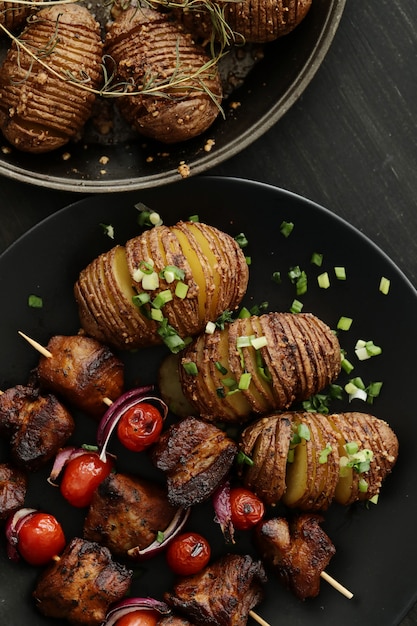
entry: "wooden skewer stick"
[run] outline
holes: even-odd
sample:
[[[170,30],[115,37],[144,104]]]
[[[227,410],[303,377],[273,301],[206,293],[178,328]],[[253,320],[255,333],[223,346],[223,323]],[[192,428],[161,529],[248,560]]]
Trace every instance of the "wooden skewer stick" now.
[[[21,336],[33,347],[42,355],[47,358],[52,358],[53,355],[48,349],[38,342],[19,330],[18,333]],[[104,396],[103,401],[107,406],[111,405],[113,401],[109,398],[105,397]]]
[[[325,571],[324,571],[319,575],[327,582],[343,595],[347,598],[350,599],[353,597],[353,593],[347,589],[347,588],[342,585]]]
[[[52,353],[39,343],[19,330],[18,333],[41,354],[46,357],[48,358],[52,358]]]
[[[271,625],[267,622],[253,611],[254,610],[250,610],[249,613],[250,616],[257,622],[262,626],[269,626]]]

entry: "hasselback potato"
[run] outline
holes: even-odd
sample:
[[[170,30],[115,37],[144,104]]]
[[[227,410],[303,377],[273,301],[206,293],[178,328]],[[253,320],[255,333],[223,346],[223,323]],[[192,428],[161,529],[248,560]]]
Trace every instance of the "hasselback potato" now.
[[[191,221],[178,223],[171,227],[163,225],[153,227],[127,242],[125,246],[117,246],[99,256],[81,272],[74,288],[81,323],[87,334],[114,347],[121,349],[142,347],[170,342],[169,335],[164,335],[164,330],[171,328],[183,339],[203,331],[208,321],[215,320],[223,311],[236,309],[245,295],[248,279],[248,266],[243,252],[233,237],[209,225]],[[136,306],[132,300],[136,297],[149,299],[148,303]],[[153,279],[157,282],[149,286],[144,283]],[[145,279],[141,267],[148,273]],[[179,278],[174,277],[179,272]]]
[[[251,489],[268,504],[273,505],[281,502],[289,507],[307,511],[326,510],[334,500],[343,505],[349,505],[357,501],[369,500],[379,493],[382,483],[395,464],[398,454],[398,439],[388,423],[369,414],[355,412],[327,415],[310,412],[283,412],[261,418],[246,427],[241,436],[240,449],[253,460],[253,464],[242,469],[242,478],[246,486]]]
[[[187,1],[183,2],[185,9],[176,9],[175,13],[188,29],[199,37],[208,38],[212,36],[214,27],[215,37],[219,38],[219,33],[226,25],[221,25],[223,18],[239,44],[242,39],[249,43],[266,43],[274,40],[289,33],[300,24],[307,14],[312,4],[312,0],[246,0],[240,1],[220,0],[209,7],[202,3],[195,7]],[[217,7],[217,11],[213,11],[213,7]]]
[[[183,394],[204,420],[210,421],[245,422],[254,414],[265,414],[274,410],[287,408],[294,402],[306,399],[320,391],[336,378],[340,371],[341,361],[340,348],[337,338],[327,325],[312,314],[270,313],[264,315],[238,319],[211,334],[202,334],[183,352],[178,370]]]
[[[79,134],[90,115],[95,97],[94,92],[83,89],[83,84],[92,90],[99,88],[102,74],[102,45],[99,25],[86,8],[78,4],[48,6],[42,9],[35,15],[19,37],[19,43],[13,42],[0,69],[0,129],[12,145],[22,151],[40,153],[57,149]],[[37,61],[30,55],[28,49],[37,56]]]
[[[180,142],[199,135],[211,125],[219,114],[222,97],[221,80],[215,63],[203,69],[211,60],[203,48],[197,45],[181,25],[163,13],[147,8],[132,8],[121,12],[109,30],[106,38],[105,49],[116,65],[116,81],[127,86],[127,94],[136,93],[117,99],[122,116],[141,134],[166,143]],[[154,88],[154,93],[139,93],[149,87]]]

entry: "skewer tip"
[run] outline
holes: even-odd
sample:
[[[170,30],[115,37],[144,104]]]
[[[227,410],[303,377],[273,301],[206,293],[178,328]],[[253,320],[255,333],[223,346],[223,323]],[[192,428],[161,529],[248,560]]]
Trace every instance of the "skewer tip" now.
[[[18,334],[21,336],[33,347],[42,355],[48,358],[52,358],[52,353],[39,343],[21,331],[19,329]]]

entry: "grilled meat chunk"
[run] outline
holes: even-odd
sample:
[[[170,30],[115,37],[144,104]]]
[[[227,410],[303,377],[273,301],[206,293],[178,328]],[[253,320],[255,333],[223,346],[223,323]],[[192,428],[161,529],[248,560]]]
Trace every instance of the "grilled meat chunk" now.
[[[181,364],[179,370],[182,392],[190,403],[195,407],[202,418],[208,421],[222,420],[233,423],[245,423],[255,414],[267,414],[273,411],[288,408],[293,402],[305,400],[324,388],[338,376],[341,367],[340,346],[335,335],[327,325],[312,314],[272,313],[235,320],[222,329],[211,334],[203,333],[181,353]],[[249,386],[242,388],[237,388],[243,377],[249,377]],[[197,374],[193,373],[192,364],[197,366]],[[234,394],[227,393],[232,389],[239,389]]]
[[[38,609],[46,616],[68,620],[69,624],[87,626],[99,626],[104,619],[108,609],[111,604],[123,598],[129,590],[132,576],[132,572],[113,560],[108,549],[97,544],[77,537],[71,541],[62,554],[59,560],[54,562],[40,577],[33,593]]]
[[[239,555],[229,554],[222,557],[197,574],[180,579],[175,585],[173,591],[164,593],[165,601],[175,609],[187,615],[196,625],[207,626],[242,626],[246,625],[249,613],[262,599],[263,595],[262,585],[267,581],[264,568],[260,561],[255,561],[248,555]]]
[[[237,451],[237,445],[224,432],[212,424],[206,423],[194,417],[187,417],[171,426],[160,438],[153,449],[152,458],[155,465],[167,474],[168,500],[175,506],[186,507],[203,502],[209,498],[229,471]]]
[[[398,439],[388,424],[372,415],[355,412],[327,415],[311,412],[297,412],[293,411],[262,417],[245,428],[241,436],[239,448],[254,461],[251,466],[244,465],[241,470],[242,479],[246,487],[252,490],[270,506],[281,502],[289,507],[307,511],[326,510],[333,501],[346,505],[370,499],[379,493],[383,481],[395,465],[398,454]]]
[[[81,335],[66,336],[58,335],[52,337],[46,346],[53,357],[41,357],[37,368],[37,372],[41,386],[53,391],[81,410],[98,419],[103,415],[107,407],[104,401],[105,397],[111,400],[117,399],[123,391],[124,383],[124,368],[122,363],[107,346],[89,337]]]
[[[94,495],[85,520],[83,534],[86,539],[97,542],[109,548],[114,555],[122,557],[135,556],[135,548],[143,549],[151,544],[156,538],[158,532],[166,529],[176,513],[176,509],[169,504],[165,488],[159,485],[137,477],[120,473],[112,473],[100,484]]]
[[[27,470],[34,471],[45,465],[69,439],[74,430],[74,421],[70,413],[58,400],[53,394],[41,394],[39,390],[31,386],[18,385],[4,391],[0,396],[0,434],[9,438],[11,449],[11,458],[16,465]]]
[[[23,507],[25,499],[28,481],[26,473],[21,469],[13,467],[10,463],[0,463],[0,520],[4,520],[18,509]]]
[[[317,596],[320,589],[320,575],[326,568],[336,551],[334,546],[320,525],[324,518],[316,514],[301,514],[289,523],[285,518],[275,518],[262,522],[255,530],[256,541],[263,559],[275,572],[283,584],[302,600]]]

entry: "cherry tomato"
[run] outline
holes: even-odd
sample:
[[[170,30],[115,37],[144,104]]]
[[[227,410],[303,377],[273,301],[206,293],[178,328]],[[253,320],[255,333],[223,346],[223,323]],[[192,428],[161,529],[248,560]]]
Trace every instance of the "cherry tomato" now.
[[[158,612],[153,610],[142,609],[127,614],[121,618],[116,622],[116,626],[156,626],[161,616]]]
[[[157,440],[162,430],[163,424],[163,419],[161,414],[156,407],[151,404],[142,402],[126,410],[120,419],[117,426],[117,435],[121,443],[128,449],[135,452],[141,452]]]
[[[64,533],[60,524],[53,515],[46,513],[38,512],[29,517],[23,524],[18,533],[18,549],[20,554],[29,564],[38,566],[47,564],[54,556],[58,556],[64,548],[66,543]]]
[[[168,546],[166,552],[166,559],[169,567],[175,574],[182,575],[188,575],[196,573],[203,569],[209,562],[211,554],[211,550],[208,542],[204,537],[197,533],[191,532],[187,532],[177,535]]]
[[[113,461],[107,457],[106,461],[102,461],[98,454],[91,452],[74,458],[66,464],[60,486],[60,490],[64,498],[72,505],[79,508],[87,507],[90,503],[94,492],[98,486],[111,472],[113,468]]]
[[[265,511],[264,503],[251,491],[242,487],[235,487],[230,490],[231,517],[234,527],[239,530],[246,530],[252,528],[263,518]]]

